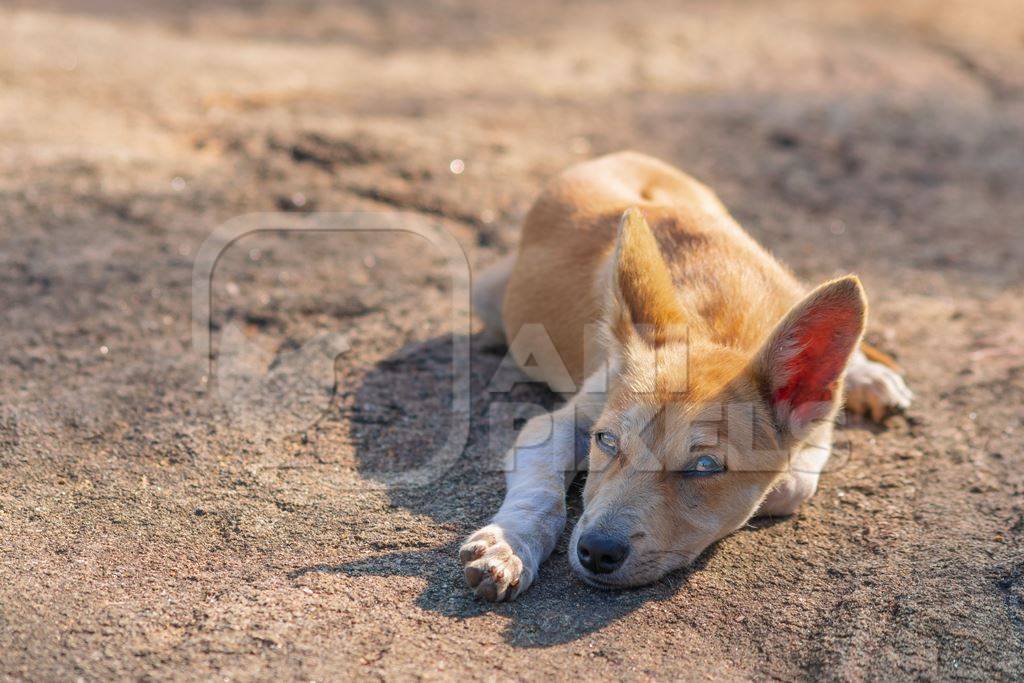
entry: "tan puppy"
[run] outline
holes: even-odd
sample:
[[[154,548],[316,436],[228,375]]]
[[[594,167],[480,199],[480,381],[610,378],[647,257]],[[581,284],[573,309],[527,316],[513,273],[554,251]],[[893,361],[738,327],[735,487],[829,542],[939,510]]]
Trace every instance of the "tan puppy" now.
[[[851,276],[828,282],[810,291],[740,228],[713,193],[698,181],[655,159],[627,151],[571,167],[549,185],[526,218],[518,254],[483,276],[475,292],[478,311],[490,327],[503,327],[513,357],[526,374],[574,397],[557,412],[528,421],[509,455],[506,499],[491,523],[470,536],[459,551],[468,583],[486,600],[512,599],[528,587],[563,531],[566,519],[565,490],[575,471],[574,447],[581,433],[587,442],[589,472],[583,495],[585,510],[572,534],[568,553],[574,571],[590,584],[609,587],[644,584],[694,560],[708,546],[743,525],[752,515],[788,515],[815,492],[819,474],[830,455],[833,421],[843,399],[844,376],[849,409],[881,418],[887,409],[907,407],[912,396],[895,368],[870,360],[859,347],[866,319],[866,300],[859,281]]]

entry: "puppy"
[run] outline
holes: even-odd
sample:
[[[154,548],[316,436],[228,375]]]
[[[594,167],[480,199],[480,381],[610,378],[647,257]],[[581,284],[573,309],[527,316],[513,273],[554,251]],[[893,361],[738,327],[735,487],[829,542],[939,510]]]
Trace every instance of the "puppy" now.
[[[849,275],[809,290],[742,230],[709,188],[669,165],[641,154],[623,152],[576,165],[550,183],[526,217],[518,253],[484,275],[474,291],[477,310],[491,331],[503,330],[512,357],[528,376],[574,396],[560,410],[528,421],[508,456],[506,498],[491,523],[470,535],[459,551],[466,579],[478,595],[490,601],[513,600],[533,583],[540,563],[551,553],[566,524],[565,491],[577,469],[574,454],[582,453],[589,471],[583,493],[584,511],[568,543],[571,568],[586,582],[603,588],[642,585],[691,562],[713,543],[742,526],[754,515],[790,515],[816,491],[819,475],[830,455],[834,419],[845,397],[848,408],[880,420],[889,409],[908,407],[912,396],[894,365],[881,353],[860,347],[868,306],[859,280]]]

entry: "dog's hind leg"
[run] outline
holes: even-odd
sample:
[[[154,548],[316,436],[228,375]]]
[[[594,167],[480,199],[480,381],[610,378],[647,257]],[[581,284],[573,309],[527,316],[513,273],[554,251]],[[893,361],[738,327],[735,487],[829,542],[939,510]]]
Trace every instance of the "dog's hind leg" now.
[[[473,308],[476,314],[484,322],[483,343],[487,345],[499,345],[505,343],[505,333],[502,312],[502,305],[506,288],[516,261],[517,253],[513,252],[486,268],[475,277],[471,293]]]
[[[913,394],[906,384],[894,362],[884,354],[864,345],[852,354],[845,375],[845,400],[847,410],[856,414],[869,416],[876,422],[881,421],[890,409],[902,410],[908,408],[913,398]]]
[[[528,588],[536,577],[539,566],[552,552],[566,524],[565,492],[576,472],[577,435],[588,431],[603,406],[604,394],[587,392],[588,380],[579,394],[557,411],[530,419],[517,437],[516,444],[506,455],[506,496],[499,510],[490,523],[469,536],[459,550],[466,580],[479,597],[492,601],[512,600]],[[604,381],[598,372],[595,381]]]

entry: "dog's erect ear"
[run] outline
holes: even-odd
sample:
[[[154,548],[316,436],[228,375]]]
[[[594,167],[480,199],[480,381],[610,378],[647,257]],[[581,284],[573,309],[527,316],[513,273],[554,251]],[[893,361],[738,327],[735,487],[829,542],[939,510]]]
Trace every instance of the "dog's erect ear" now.
[[[850,356],[859,343],[865,326],[867,303],[861,284],[855,276],[848,276],[821,285],[793,308],[776,327],[756,357],[754,371],[770,402],[773,415],[784,438],[800,440],[807,436],[815,422],[833,418],[841,397],[843,374]]]
[[[639,209],[631,208],[626,211],[621,220],[612,264],[611,293],[607,314],[607,321],[611,334],[622,344],[637,337],[654,346],[662,345],[671,335],[679,335],[684,329],[685,320],[678,303],[671,275],[653,234]]]

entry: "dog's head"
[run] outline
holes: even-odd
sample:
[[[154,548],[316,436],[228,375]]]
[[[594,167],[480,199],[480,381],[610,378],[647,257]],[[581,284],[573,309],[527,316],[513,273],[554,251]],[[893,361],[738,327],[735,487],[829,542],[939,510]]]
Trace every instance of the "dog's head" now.
[[[608,280],[609,294],[605,320],[606,342],[612,367],[604,409],[593,425],[583,513],[573,533],[569,553],[574,570],[589,583],[608,587],[645,584],[696,559],[708,546],[746,523],[789,466],[790,459],[819,429],[827,429],[840,405],[844,368],[863,331],[867,307],[858,279],[847,277],[821,285],[785,315],[755,353],[714,343],[712,334],[687,317],[654,237],[638,210],[624,216]]]

